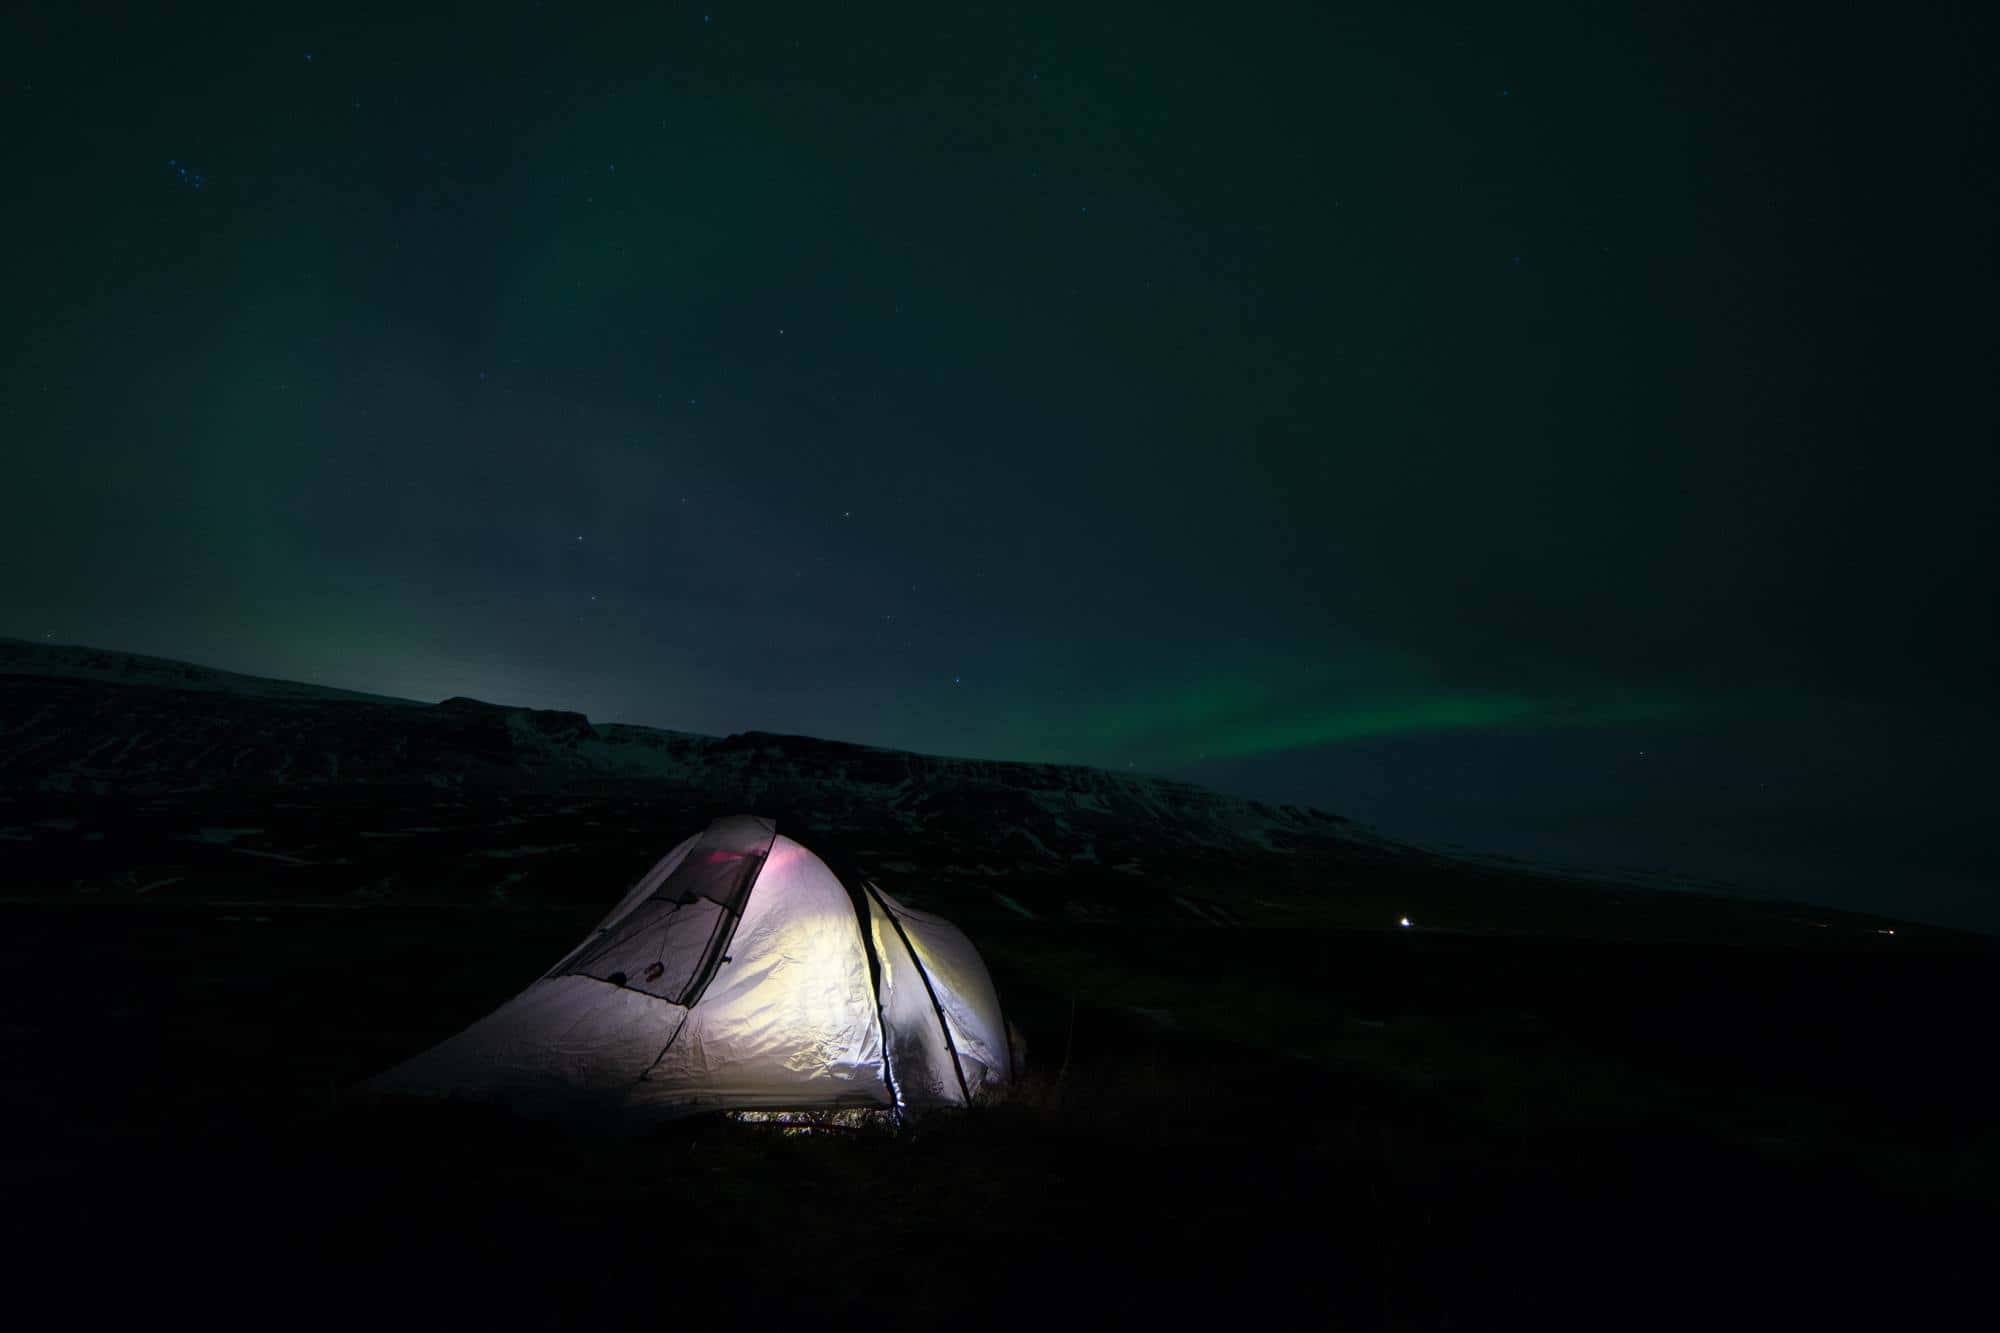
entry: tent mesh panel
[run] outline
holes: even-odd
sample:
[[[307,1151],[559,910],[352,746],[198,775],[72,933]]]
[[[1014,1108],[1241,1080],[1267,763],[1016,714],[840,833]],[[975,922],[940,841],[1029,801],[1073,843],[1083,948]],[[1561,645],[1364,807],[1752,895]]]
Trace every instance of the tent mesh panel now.
[[[775,839],[775,822],[765,817],[735,816],[713,822],[670,877],[571,963],[564,974],[587,976],[685,1006],[695,1004],[720,965],[753,886]]]

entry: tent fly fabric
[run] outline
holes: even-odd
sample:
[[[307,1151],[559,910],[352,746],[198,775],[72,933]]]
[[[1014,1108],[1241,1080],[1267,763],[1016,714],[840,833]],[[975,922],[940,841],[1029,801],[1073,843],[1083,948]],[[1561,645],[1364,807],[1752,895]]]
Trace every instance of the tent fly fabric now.
[[[675,847],[638,882],[585,940],[528,988],[462,1032],[368,1082],[377,1094],[503,1102],[526,1114],[634,1125],[712,1110],[913,1110],[966,1104],[1013,1074],[1007,1031],[989,974],[967,936],[946,920],[904,906],[867,880],[850,890],[823,861],[760,817],[734,815]]]

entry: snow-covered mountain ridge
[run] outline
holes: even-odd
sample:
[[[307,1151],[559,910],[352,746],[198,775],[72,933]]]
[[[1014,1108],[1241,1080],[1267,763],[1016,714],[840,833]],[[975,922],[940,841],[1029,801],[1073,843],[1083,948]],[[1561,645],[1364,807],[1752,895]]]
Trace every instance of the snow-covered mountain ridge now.
[[[1175,849],[1285,851],[1388,846],[1342,818],[1316,810],[1254,802],[1170,779],[1087,768],[932,756],[805,737],[755,732],[716,737],[619,724],[595,725],[581,713],[521,708],[458,697],[432,705],[244,676],[138,655],[0,640],[0,789],[84,795],[193,794],[370,787],[558,793],[638,785],[706,805],[794,812],[818,827],[898,836],[949,833],[995,866],[1095,864],[1111,870]]]
[[[581,713],[513,707],[460,697],[430,704],[252,677],[141,655],[0,639],[0,895],[143,902],[562,906],[599,910],[679,839],[719,814],[765,813],[843,871],[878,876],[904,899],[976,925],[1127,924],[1209,928],[1323,926],[1413,930],[1426,939],[1494,931],[1876,947],[1918,928],[1818,909],[1596,883],[1401,846],[1325,811],[1253,801],[1171,779],[1081,767],[941,757],[762,731],[721,737],[591,721]]]

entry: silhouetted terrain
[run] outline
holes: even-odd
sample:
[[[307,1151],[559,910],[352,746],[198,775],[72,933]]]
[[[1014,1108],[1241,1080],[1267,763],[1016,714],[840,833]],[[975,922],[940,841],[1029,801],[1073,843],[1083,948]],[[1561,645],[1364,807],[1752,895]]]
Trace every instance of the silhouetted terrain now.
[[[1925,1327],[1960,1300],[2000,1221],[1990,1037],[1996,949],[1984,937],[1790,905],[1654,892],[1459,863],[1382,840],[1335,816],[1096,770],[941,759],[784,736],[700,737],[459,699],[428,707],[110,653],[0,642],[0,935],[10,1253],[43,1282],[29,1300],[75,1319],[199,1313],[203,1325],[553,1326],[797,1319],[867,1327],[1210,1322],[1436,1328],[1877,1322]],[[1029,1077],[1005,1102],[920,1122],[903,1137],[779,1137],[729,1123],[690,1121],[634,1143],[585,1140],[467,1108],[356,1108],[343,1089],[476,1017],[548,966],[660,853],[715,814],[748,810],[972,931],[1029,1046]],[[116,1280],[72,1277],[110,1255]]]
[[[1386,926],[1410,915],[1419,928],[1875,945],[1880,929],[1958,939],[1954,932],[1827,910],[1601,884],[1442,857],[1384,840],[1332,813],[1245,800],[1182,782],[1085,768],[944,758],[754,732],[720,738],[590,721],[581,714],[510,707],[460,698],[429,705],[247,677],[135,655],[0,640],[0,866],[14,895],[348,903],[602,903],[688,830],[723,812],[761,811],[826,855],[960,914],[1089,922]]]

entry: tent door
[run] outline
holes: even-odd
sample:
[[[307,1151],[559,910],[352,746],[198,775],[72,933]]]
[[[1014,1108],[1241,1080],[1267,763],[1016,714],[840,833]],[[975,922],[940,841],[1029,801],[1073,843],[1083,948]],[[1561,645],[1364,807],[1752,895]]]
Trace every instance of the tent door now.
[[[687,1007],[697,1003],[722,963],[750,893],[775,840],[775,821],[761,817],[737,816],[714,821],[670,877],[569,964],[564,974],[586,976]]]

